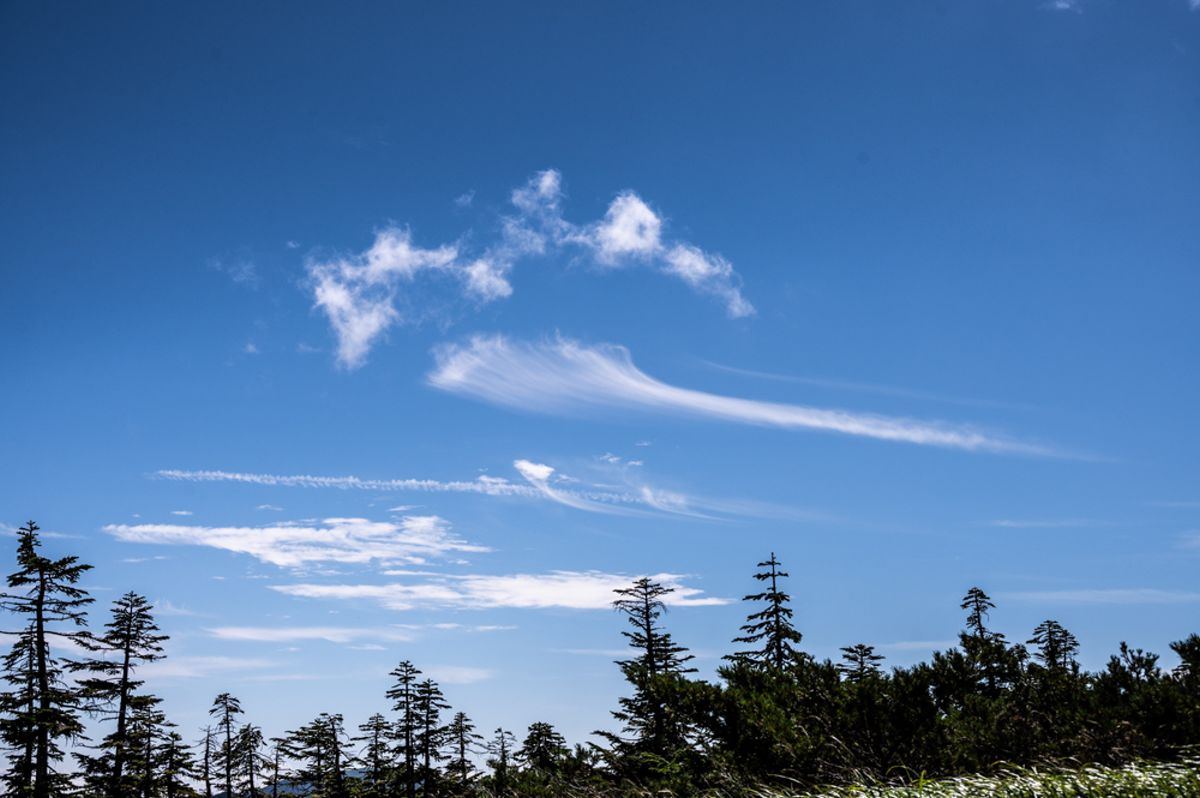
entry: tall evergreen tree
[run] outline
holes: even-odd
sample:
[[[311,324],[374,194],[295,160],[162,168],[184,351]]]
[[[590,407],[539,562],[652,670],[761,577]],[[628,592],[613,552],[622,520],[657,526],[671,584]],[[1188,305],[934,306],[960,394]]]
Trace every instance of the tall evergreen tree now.
[[[440,688],[432,679],[426,679],[418,683],[415,691],[416,707],[419,725],[414,741],[422,759],[421,771],[422,793],[427,797],[436,793],[437,775],[435,764],[444,758],[441,752],[445,731],[440,721],[442,711],[449,708]]]
[[[512,762],[513,751],[516,741],[512,733],[500,727],[495,730],[492,740],[488,742],[487,750],[490,756],[486,763],[492,770],[492,794],[498,798],[505,798],[509,793],[511,778],[510,770]]]
[[[214,762],[214,729],[210,726],[206,726],[204,730],[204,736],[201,743],[202,751],[202,757],[200,765],[201,775],[201,780],[204,786],[204,792],[205,798],[213,798],[212,786]]]
[[[377,713],[370,716],[364,724],[358,726],[359,735],[351,740],[361,745],[358,761],[363,765],[364,770],[362,790],[363,798],[384,798],[388,781],[389,763],[391,755],[389,741],[392,731],[391,726],[383,715]]]
[[[257,784],[261,779],[260,772],[263,761],[261,750],[265,741],[262,729],[254,724],[248,723],[241,726],[235,739],[234,746],[235,757],[239,776],[239,785],[245,794],[257,798],[258,793]]]
[[[12,689],[0,699],[0,703],[14,712],[0,728],[4,743],[12,750],[7,781],[9,794],[42,798],[66,794],[70,780],[53,767],[64,755],[59,743],[81,737],[84,730],[81,719],[82,699],[79,690],[64,679],[65,672],[78,670],[87,664],[64,661],[54,656],[49,642],[54,639],[91,650],[95,646],[86,628],[86,607],[93,601],[77,582],[92,566],[80,563],[74,555],[54,560],[40,554],[39,526],[32,521],[18,530],[17,571],[7,576],[7,590],[0,598],[0,606],[26,621],[22,630],[14,633],[17,639],[5,661],[4,679]]]
[[[790,596],[780,588],[779,581],[790,575],[781,569],[781,565],[773,551],[768,560],[756,564],[761,570],[753,574],[756,580],[767,583],[766,590],[745,596],[744,601],[766,603],[764,608],[749,615],[746,622],[741,628],[743,635],[735,638],[734,642],[761,646],[749,651],[737,653],[727,658],[740,662],[754,663],[782,671],[792,663],[797,655],[796,647],[803,637],[795,628],[792,621],[793,611],[790,605]]]
[[[989,596],[981,589],[977,587],[971,587],[963,598],[959,608],[969,611],[966,623],[972,634],[979,638],[986,638],[989,634],[985,624],[989,611],[995,607]]]
[[[455,713],[447,728],[447,737],[453,752],[447,765],[447,772],[452,775],[458,795],[465,795],[475,770],[469,755],[477,752],[483,737],[475,732],[475,726],[464,712]]]
[[[687,725],[665,694],[673,685],[673,680],[696,670],[685,664],[693,658],[684,647],[677,645],[659,621],[666,608],[664,598],[675,590],[642,576],[629,587],[615,590],[619,598],[614,601],[614,608],[625,616],[632,629],[622,631],[636,655],[633,659],[618,661],[618,665],[634,689],[634,695],[620,699],[621,709],[611,714],[624,724],[624,731],[632,736],[632,740],[624,740],[610,733],[600,732],[621,753],[647,753],[656,757],[668,756],[685,744]]]
[[[191,785],[199,778],[199,770],[193,754],[177,731],[172,730],[167,732],[159,744],[157,756],[161,769],[160,781],[162,798],[194,798],[197,794]]]
[[[870,677],[880,673],[879,662],[883,661],[884,657],[875,653],[872,646],[860,643],[852,646],[841,648],[843,663],[838,665],[838,670],[844,674],[850,682],[860,682]]]
[[[399,716],[395,725],[395,732],[402,764],[401,776],[403,780],[404,792],[407,798],[416,798],[416,768],[418,752],[415,739],[421,720],[417,704],[416,689],[421,672],[408,660],[403,660],[390,674],[395,680],[385,696],[393,701],[393,709]]]
[[[115,723],[115,729],[103,738],[99,747],[108,754],[101,761],[108,771],[104,793],[112,798],[120,798],[128,793],[129,787],[124,780],[126,764],[130,753],[129,720],[133,712],[153,706],[159,700],[152,696],[137,694],[144,682],[134,677],[139,665],[160,660],[163,656],[162,644],[168,637],[161,634],[153,619],[149,602],[138,594],[130,592],[115,601],[111,610],[111,617],[98,641],[100,648],[114,655],[113,659],[95,661],[88,666],[89,675],[80,681],[87,695],[109,709],[101,718]]]
[[[521,747],[515,754],[516,759],[528,768],[549,774],[557,771],[563,759],[569,752],[564,738],[551,724],[544,722],[535,722],[528,727],[527,735]]]
[[[1074,661],[1074,656],[1079,646],[1077,639],[1056,621],[1047,619],[1036,627],[1032,638],[1026,643],[1038,647],[1034,655],[1047,670],[1058,671],[1067,669]]]
[[[233,796],[233,777],[238,765],[237,752],[234,741],[237,718],[243,712],[239,699],[228,693],[221,693],[215,698],[208,714],[216,719],[217,730],[221,736],[219,749],[214,759],[223,776],[224,789],[227,796]]]

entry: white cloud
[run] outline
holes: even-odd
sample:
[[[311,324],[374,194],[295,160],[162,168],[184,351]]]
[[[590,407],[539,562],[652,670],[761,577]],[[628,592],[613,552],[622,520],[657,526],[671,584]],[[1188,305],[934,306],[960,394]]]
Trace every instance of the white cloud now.
[[[660,218],[642,199],[632,192],[623,192],[614,199],[607,210],[604,220],[594,227],[594,243],[598,258],[605,263],[614,263],[627,256],[648,257],[658,254],[662,250],[661,233],[662,222]]]
[[[204,678],[215,674],[237,672],[245,670],[272,667],[275,663],[265,659],[218,656],[173,656],[144,665],[139,670],[139,675],[149,681],[179,678]]]
[[[1142,589],[1085,589],[1071,590],[1029,591],[1004,594],[1004,598],[1020,601],[1047,603],[1113,605],[1175,604],[1200,602],[1200,593],[1196,592],[1144,588]]]
[[[446,521],[436,516],[408,516],[395,521],[372,521],[360,518],[326,518],[321,525],[289,524],[255,527],[219,527],[163,524],[107,525],[104,530],[124,542],[149,544],[205,546],[253,556],[260,561],[281,567],[297,568],[319,563],[362,564],[375,561],[381,564],[416,564],[454,552],[483,552],[489,549],[467,543],[453,536]]]
[[[189,510],[175,510],[170,513],[176,516],[192,516],[193,512]]]
[[[506,298],[514,292],[509,277],[517,260],[581,246],[599,263],[611,266],[633,261],[656,265],[662,273],[679,279],[697,291],[720,298],[732,318],[751,315],[755,310],[741,294],[740,279],[727,260],[686,242],[664,242],[662,218],[633,191],[621,192],[610,204],[602,221],[576,226],[562,216],[563,187],[560,173],[550,168],[534,175],[510,196],[515,213],[501,218],[499,235],[475,254],[467,255],[457,243],[429,249],[414,245],[409,229],[394,226],[378,231],[371,246],[362,252],[331,257],[310,257],[306,263],[316,307],[326,316],[337,339],[337,362],[344,368],[357,368],[365,362],[371,348],[394,324],[419,320],[400,306],[418,306],[417,302],[401,303],[402,291],[422,275],[446,274],[461,283],[464,297],[481,304]],[[474,194],[460,196],[459,206],[469,205]]]
[[[265,511],[281,512],[284,508],[283,507],[271,504],[261,504],[256,506],[256,510]]]
[[[223,640],[271,643],[290,643],[302,641],[321,640],[336,643],[348,643],[360,640],[379,640],[393,642],[406,642],[415,639],[411,632],[395,628],[363,628],[314,626],[304,627],[243,627],[227,626],[211,628],[206,630],[211,636]]]
[[[591,571],[556,571],[542,574],[431,576],[422,582],[375,584],[300,584],[272,586],[274,590],[291,596],[322,599],[369,600],[393,610],[408,610],[416,608],[448,608],[471,609],[508,608],[538,609],[543,608],[601,609],[611,608],[615,589],[627,587],[635,577]],[[673,574],[657,574],[650,578],[676,589],[665,601],[671,606],[709,606],[729,603],[728,599],[705,596],[700,589],[681,584],[682,576]]]
[[[627,491],[592,489],[569,489],[549,484],[552,477],[556,482],[576,484],[580,481],[559,473],[553,467],[521,459],[514,461],[514,467],[527,484],[513,483],[504,478],[485,475],[469,481],[445,481],[422,479],[365,479],[352,476],[335,477],[308,475],[281,475],[219,471],[160,470],[155,474],[158,478],[192,482],[230,482],[268,486],[342,489],[351,490],[443,492],[472,493],[496,497],[517,497],[548,500],[586,511],[609,514],[628,514],[636,512],[633,505],[642,505],[646,508],[698,517],[682,504],[701,504],[714,511],[735,515],[761,515],[749,505],[699,499],[676,493],[673,509],[653,498],[664,493],[638,485]],[[403,512],[413,509],[413,505],[399,505],[388,512]]]
[[[485,302],[506,298],[512,294],[512,286],[508,281],[507,276],[511,269],[511,265],[482,258],[474,261],[465,267],[466,288],[468,295]]]
[[[686,415],[770,427],[819,430],[877,439],[967,450],[1042,455],[1055,454],[1047,448],[999,437],[970,427],[895,417],[731,397],[682,388],[658,381],[636,368],[627,349],[613,345],[591,346],[565,339],[536,343],[511,341],[503,336],[476,336],[467,345],[443,345],[435,350],[436,368],[427,376],[431,386],[521,410],[568,414],[612,408]]]
[[[463,209],[471,207],[473,204],[476,192],[472,189],[467,191],[455,198],[454,203],[456,207]]]
[[[1002,528],[1023,529],[1085,528],[1090,527],[1111,526],[1112,522],[1078,518],[1066,518],[1064,519],[999,519],[990,522],[990,526]]]
[[[402,319],[393,302],[401,283],[411,282],[420,272],[455,271],[458,249],[452,245],[427,250],[413,244],[410,230],[390,226],[378,232],[371,247],[358,254],[326,260],[309,259],[307,269],[313,285],[315,303],[326,315],[338,339],[338,362],[347,369],[362,365],[372,344],[388,327]]]

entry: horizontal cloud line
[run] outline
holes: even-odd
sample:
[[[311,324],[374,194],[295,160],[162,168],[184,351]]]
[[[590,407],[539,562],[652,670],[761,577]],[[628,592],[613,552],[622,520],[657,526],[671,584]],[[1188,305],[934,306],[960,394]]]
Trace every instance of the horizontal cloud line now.
[[[1200,602],[1200,592],[1180,591],[1146,588],[1137,589],[1085,589],[1017,592],[1004,594],[1003,598],[1020,601],[1051,603],[1113,605],[1175,604]]]
[[[515,409],[566,414],[606,408],[679,414],[759,426],[823,431],[882,440],[963,450],[1041,456],[1063,456],[1058,452],[1042,445],[1008,439],[969,427],[929,421],[724,396],[667,384],[640,371],[626,348],[608,343],[593,346],[562,338],[539,342],[520,342],[496,335],[475,337],[463,345],[444,345],[435,349],[436,366],[427,379],[433,387]]]
[[[554,571],[540,574],[484,575],[444,575],[417,582],[374,584],[312,584],[274,585],[271,589],[294,597],[343,600],[369,600],[389,609],[401,611],[426,608],[484,609],[505,608],[538,609],[556,608],[579,609],[611,609],[615,590],[629,586],[638,577],[594,571]],[[729,599],[703,595],[700,589],[684,585],[682,575],[664,573],[650,576],[655,581],[675,590],[663,600],[671,606],[707,606],[729,604]]]

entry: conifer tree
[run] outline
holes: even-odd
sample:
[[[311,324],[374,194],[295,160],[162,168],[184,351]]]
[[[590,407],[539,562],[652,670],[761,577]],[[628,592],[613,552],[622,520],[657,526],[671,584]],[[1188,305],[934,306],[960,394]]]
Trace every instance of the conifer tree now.
[[[417,748],[414,740],[421,720],[417,705],[416,688],[421,672],[408,660],[403,660],[390,674],[395,680],[392,687],[387,690],[386,697],[393,701],[393,710],[399,714],[394,728],[402,761],[402,777],[406,798],[416,798],[416,778]]]
[[[144,683],[134,677],[139,665],[160,660],[163,656],[162,644],[168,636],[159,634],[151,613],[151,604],[143,597],[131,591],[114,602],[105,633],[97,639],[99,647],[113,655],[112,659],[93,661],[87,669],[90,675],[80,681],[87,696],[109,710],[100,717],[115,723],[115,729],[103,738],[99,747],[108,754],[93,764],[108,772],[103,794],[116,798],[127,794],[129,787],[123,780],[130,751],[129,721],[132,714],[139,709],[147,709],[159,701],[156,697],[137,694]]]
[[[493,739],[488,743],[487,749],[490,756],[487,763],[492,770],[492,791],[496,798],[504,798],[509,794],[510,776],[510,771],[513,749],[516,743],[514,735],[501,727],[495,730]]]
[[[194,756],[178,732],[172,730],[167,732],[159,744],[157,755],[158,760],[161,764],[161,793],[164,798],[194,798],[196,792],[190,785],[200,777]]]
[[[966,623],[968,628],[976,637],[981,639],[990,636],[985,624],[990,609],[995,609],[995,605],[984,591],[977,587],[971,587],[963,598],[959,608],[969,611]]]
[[[77,582],[92,566],[80,563],[74,555],[54,560],[40,555],[39,527],[32,521],[18,530],[17,562],[19,569],[7,577],[7,590],[0,598],[0,606],[26,621],[23,629],[15,634],[16,640],[4,663],[4,680],[12,689],[0,699],[0,704],[14,712],[0,728],[4,744],[12,750],[7,780],[10,794],[43,798],[64,795],[70,779],[54,770],[54,764],[64,757],[59,743],[81,737],[84,730],[81,719],[82,698],[78,689],[64,680],[65,673],[87,667],[87,663],[63,661],[53,655],[51,639],[71,643],[91,651],[95,646],[86,628],[86,606],[93,601]]]
[[[1032,637],[1026,644],[1038,646],[1034,656],[1049,670],[1058,671],[1067,669],[1074,661],[1074,656],[1079,646],[1076,638],[1056,621],[1047,619],[1036,627]]]
[[[237,768],[237,752],[234,742],[235,729],[237,724],[236,718],[243,712],[239,700],[228,693],[221,693],[215,699],[209,711],[210,716],[216,718],[217,730],[221,736],[220,747],[214,758],[215,762],[223,776],[224,788],[227,796],[233,796],[233,775]]]
[[[383,715],[377,713],[370,716],[365,723],[357,727],[361,734],[351,740],[362,745],[358,760],[366,768],[363,778],[362,795],[366,798],[383,798],[388,780],[388,764],[390,756],[389,738],[392,732],[391,726]]]
[[[873,646],[860,643],[852,646],[842,648],[844,664],[838,664],[838,670],[844,674],[849,681],[857,683],[881,672],[878,664],[885,658],[881,655],[875,654]]]
[[[550,723],[536,722],[528,726],[527,735],[521,747],[514,757],[526,767],[549,774],[555,772],[568,752],[565,739]]]
[[[239,784],[246,793],[251,796],[257,796],[257,780],[263,760],[260,751],[264,743],[264,736],[261,728],[247,722],[238,731],[234,744],[235,757],[239,774]]]
[[[447,728],[447,737],[454,753],[447,764],[447,770],[454,778],[458,793],[465,796],[475,769],[468,755],[476,752],[483,738],[475,732],[475,726],[464,712],[456,712]]]
[[[436,773],[435,764],[442,759],[441,748],[444,737],[444,729],[440,722],[441,712],[450,706],[445,700],[440,687],[431,679],[425,679],[416,686],[415,695],[416,711],[419,725],[414,740],[417,749],[422,759],[421,778],[423,786],[422,792],[425,797],[436,793]]]
[[[797,655],[796,647],[803,637],[794,627],[792,620],[793,611],[790,605],[790,596],[780,588],[779,581],[790,575],[781,569],[781,565],[773,551],[768,560],[756,564],[761,570],[753,575],[757,581],[769,583],[763,592],[744,596],[743,601],[762,602],[766,605],[762,610],[750,614],[741,629],[744,634],[733,641],[761,646],[749,651],[736,653],[728,658],[736,662],[751,663],[781,671],[788,667]]]
[[[201,774],[201,779],[204,785],[204,792],[205,798],[213,798],[212,781],[214,754],[214,732],[211,726],[205,726],[202,744],[202,757],[200,766]]]
[[[272,746],[272,754],[269,764],[271,798],[278,798],[279,794],[280,784],[284,777],[283,762],[284,753],[287,748],[287,738],[274,737],[270,739]]]
[[[612,713],[615,718],[623,722],[625,732],[633,735],[632,743],[606,732],[599,733],[622,752],[639,751],[663,757],[683,744],[686,736],[685,724],[671,709],[662,692],[669,680],[696,671],[685,664],[693,658],[685,648],[676,644],[659,622],[666,608],[664,598],[675,590],[642,576],[629,587],[615,590],[619,597],[614,602],[614,608],[625,616],[632,629],[621,632],[636,653],[635,658],[616,663],[634,688],[634,695],[620,699],[621,709]]]

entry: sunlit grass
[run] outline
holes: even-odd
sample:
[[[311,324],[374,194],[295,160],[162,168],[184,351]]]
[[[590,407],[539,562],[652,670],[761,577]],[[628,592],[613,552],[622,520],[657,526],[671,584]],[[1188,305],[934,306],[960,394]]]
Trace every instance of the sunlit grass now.
[[[1087,766],[1077,770],[1015,769],[991,776],[975,775],[913,783],[905,786],[869,786],[855,785],[796,795],[766,791],[759,793],[759,798],[910,798],[966,797],[993,798],[1131,798],[1194,798],[1200,795],[1200,759],[1189,759],[1179,763],[1140,763],[1118,768]]]

